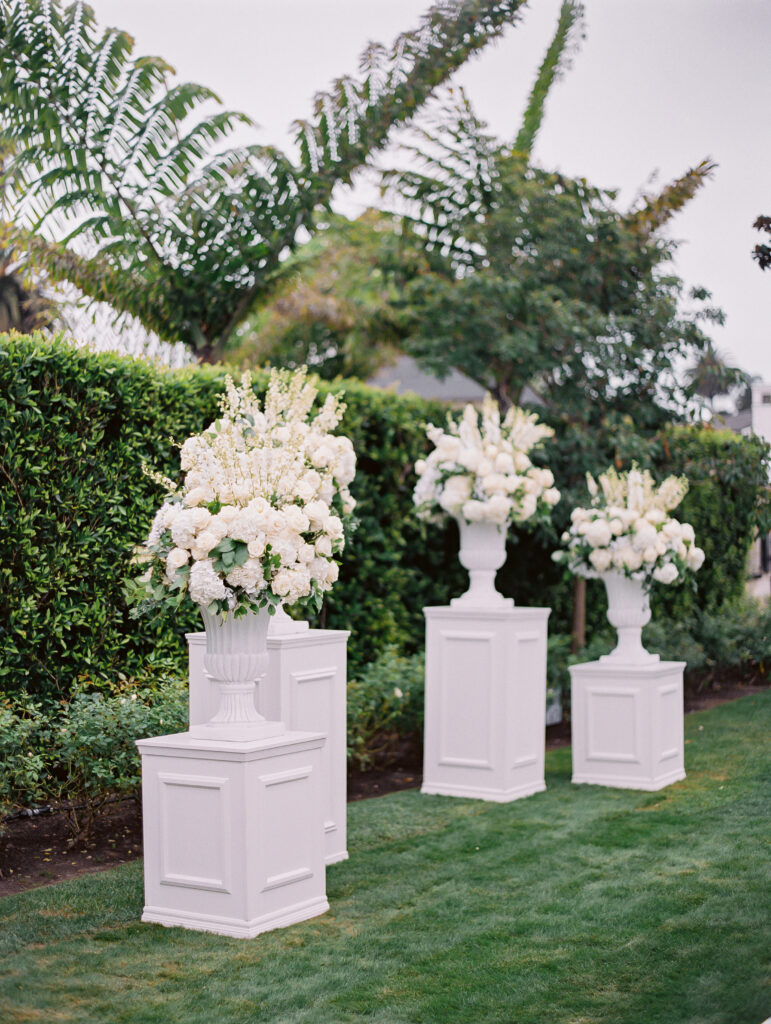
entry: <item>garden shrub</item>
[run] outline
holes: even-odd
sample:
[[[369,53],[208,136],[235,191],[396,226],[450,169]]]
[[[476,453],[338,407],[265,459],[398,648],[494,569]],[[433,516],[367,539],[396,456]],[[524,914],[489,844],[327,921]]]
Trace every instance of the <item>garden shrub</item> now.
[[[131,687],[113,695],[80,691],[75,693],[55,722],[54,750],[55,754],[54,776],[60,777],[59,799],[65,800],[73,834],[87,835],[96,816],[110,797],[137,793],[141,779],[141,759],[135,744],[137,739],[185,731],[188,726],[188,693],[186,682],[179,680],[164,683],[149,690],[138,690]]]
[[[17,809],[33,805],[44,798],[50,778],[50,768],[47,755],[50,737],[50,723],[39,704],[29,701],[4,699],[0,705],[0,833],[3,829],[3,819]]]
[[[49,336],[0,335],[0,693],[27,693],[48,699],[64,699],[81,675],[95,682],[124,676],[163,674],[170,662],[181,672],[185,664],[184,632],[201,628],[196,608],[181,608],[175,615],[130,620],[122,591],[134,544],[143,541],[162,494],[142,470],[143,462],[176,478],[179,454],[169,438],[184,439],[215,418],[226,371],[223,367],[199,366],[175,371],[113,354],[94,354]],[[423,606],[445,604],[465,587],[467,577],[459,564],[456,524],[440,528],[419,523],[413,514],[414,461],[426,453],[425,420],[441,421],[442,406],[411,396],[398,396],[349,381],[321,385],[320,391],[344,389],[347,408],[341,428],[353,439],[359,461],[353,488],[360,525],[343,556],[340,578],[312,625],[350,629],[349,663],[352,676],[390,646],[409,656],[421,650],[424,636]],[[675,428],[666,434],[659,474],[686,472],[694,481],[682,510],[708,554],[695,597],[684,587],[654,598],[680,617],[695,609],[713,610],[744,587],[744,559],[757,524],[767,513],[765,466],[767,447],[757,439],[697,428]],[[522,604],[551,606],[550,630],[562,634],[570,629],[572,585],[550,559],[557,534],[511,530],[508,563],[498,578],[501,591]],[[597,611],[590,622],[601,629],[605,614],[600,584],[590,584],[588,604]],[[265,387],[267,375],[255,374],[256,390]]]
[[[378,659],[362,668],[347,684],[347,753],[349,763],[363,770],[387,764],[394,752],[396,741],[422,732],[424,716],[424,683],[425,661],[422,653],[406,657],[397,653],[394,648],[388,648]]]
[[[130,620],[122,591],[134,544],[143,541],[162,494],[142,470],[143,462],[175,478],[179,472],[178,452],[169,438],[183,439],[215,418],[226,370],[205,366],[174,371],[112,354],[92,354],[55,337],[0,335],[0,692],[27,692],[56,699],[67,695],[77,677],[86,674],[93,679],[151,671],[172,657],[181,670],[185,657],[184,632],[201,628],[195,608],[183,608],[174,616]],[[457,561],[457,543],[450,530],[432,530],[429,538],[412,516],[413,461],[424,451],[423,421],[441,415],[440,407],[413,397],[400,398],[353,382],[328,386],[345,389],[347,408],[342,429],[353,438],[359,460],[354,490],[360,527],[344,555],[340,579],[314,624],[351,629],[350,662],[355,669],[391,643],[412,652],[422,644],[424,604],[444,604],[466,578]],[[256,374],[255,388],[265,387],[267,376]]]

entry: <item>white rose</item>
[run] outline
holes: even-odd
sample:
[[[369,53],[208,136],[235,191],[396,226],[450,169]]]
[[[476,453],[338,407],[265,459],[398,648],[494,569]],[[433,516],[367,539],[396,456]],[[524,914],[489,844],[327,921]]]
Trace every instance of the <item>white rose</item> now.
[[[470,478],[466,476],[453,476],[447,480],[439,497],[439,505],[450,514],[455,514],[458,510],[471,496],[472,486]]]
[[[655,547],[649,547],[642,552],[643,562],[651,565],[657,561],[659,554]]]
[[[185,509],[178,513],[171,524],[171,531],[173,540],[176,547],[189,549],[192,545],[195,533],[194,513],[190,509]]]
[[[554,487],[550,487],[543,493],[543,498],[547,505],[553,507],[560,501],[561,495],[559,490]]]
[[[664,512],[657,508],[649,509],[645,516],[647,521],[655,525],[661,524],[666,520],[666,516]]]
[[[325,535],[321,535],[315,542],[315,550],[317,554],[328,557],[331,557],[332,553],[332,542],[331,538]]]
[[[506,477],[502,474],[492,472],[483,477],[481,484],[483,491],[490,495],[502,492],[506,489]]]
[[[673,563],[669,562],[658,568],[654,569],[652,574],[655,581],[664,584],[670,584],[676,580],[679,574],[676,566]]]
[[[603,519],[596,519],[587,525],[584,534],[585,538],[594,548],[601,547],[606,547],[610,542],[612,534],[608,523]]]
[[[193,544],[192,551],[193,558],[197,560],[201,560],[206,558],[211,550],[217,545],[222,538],[218,537],[211,531],[205,530],[198,534]]]
[[[476,471],[478,476],[483,477],[487,476],[491,473],[493,468],[492,463],[488,458],[481,458],[478,463]]]
[[[642,557],[640,552],[631,547],[627,547],[623,549],[622,556],[622,564],[627,568],[634,572],[642,567]]]
[[[330,561],[327,566],[326,583],[330,585],[336,582],[339,576],[339,567],[336,561]]]
[[[679,540],[681,537],[681,533],[682,529],[680,524],[677,520],[669,519],[664,524],[662,528],[663,533],[669,540]]]
[[[202,487],[195,487],[185,493],[183,498],[183,502],[186,506],[190,507],[199,505],[207,500],[207,491]]]
[[[461,511],[464,519],[469,522],[481,522],[486,520],[486,507],[484,502],[473,500],[469,500],[463,504]]]
[[[618,536],[623,533],[625,527],[623,521],[616,516],[609,521],[609,527],[613,536]]]
[[[510,453],[502,452],[495,457],[494,466],[495,471],[506,475],[514,473],[515,469],[514,461]]]
[[[299,499],[305,503],[311,501],[315,493],[315,492],[305,480],[300,480],[295,485],[294,492]]]
[[[303,510],[298,505],[290,505],[284,509],[284,516],[287,527],[292,530],[298,533],[305,533],[309,528],[310,522],[309,518]]]
[[[536,512],[537,506],[537,498],[535,493],[526,493],[523,497],[520,504],[520,512],[517,518],[521,521],[527,520]]]
[[[610,568],[613,560],[611,551],[607,548],[598,548],[590,552],[589,559],[594,569],[598,572],[605,572]]]
[[[255,558],[261,558],[265,551],[266,543],[266,538],[264,533],[259,533],[253,540],[249,541],[247,547],[250,557]]]
[[[326,502],[318,500],[306,505],[304,510],[310,522],[310,526],[317,529],[321,527],[325,519],[329,516],[330,512],[329,507]]]
[[[322,527],[323,531],[330,536],[333,540],[336,539],[342,538],[343,534],[343,524],[341,519],[335,515],[329,515],[324,521]]]
[[[292,587],[292,578],[288,569],[282,568],[276,574],[271,583],[271,588],[278,597],[284,597],[288,596]]]
[[[644,518],[638,518],[634,525],[634,536],[633,543],[635,548],[641,552],[655,545],[657,538],[657,529]]]
[[[524,473],[531,467],[531,461],[525,453],[521,451],[514,452],[513,459],[515,468],[518,473]]]
[[[698,571],[704,562],[705,558],[705,552],[698,547],[692,546],[688,552],[687,563],[689,568],[694,571]]]
[[[169,578],[173,578],[174,574],[178,568],[180,568],[188,562],[190,554],[187,550],[178,547],[174,547],[169,553],[166,558],[166,574]]]
[[[497,524],[502,525],[506,523],[509,518],[512,507],[511,501],[502,495],[495,495],[488,501],[488,516],[489,520]]]
[[[695,541],[695,533],[691,524],[687,523],[683,523],[681,526],[681,537],[685,543],[690,544]]]

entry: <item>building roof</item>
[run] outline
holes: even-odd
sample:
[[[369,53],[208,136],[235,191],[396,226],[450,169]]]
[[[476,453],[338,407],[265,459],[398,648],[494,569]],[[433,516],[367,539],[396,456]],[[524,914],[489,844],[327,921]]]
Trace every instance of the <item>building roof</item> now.
[[[480,402],[484,397],[485,389],[463,373],[453,369],[443,380],[437,376],[421,369],[413,358],[407,355],[399,355],[392,364],[380,368],[367,382],[370,386],[394,390],[398,395],[410,392],[424,398],[456,403],[469,403]]]

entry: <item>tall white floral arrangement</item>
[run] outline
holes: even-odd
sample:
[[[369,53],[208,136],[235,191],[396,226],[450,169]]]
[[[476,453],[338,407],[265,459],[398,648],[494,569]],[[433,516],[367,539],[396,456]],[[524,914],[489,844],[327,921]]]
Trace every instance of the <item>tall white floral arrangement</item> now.
[[[181,445],[181,466],[184,476],[180,485],[151,473],[167,487],[167,496],[155,517],[146,543],[137,551],[137,560],[145,564],[145,571],[128,592],[141,611],[160,604],[178,604],[187,597],[213,614],[236,613],[299,602],[317,607],[338,576],[337,556],[344,549],[346,525],[356,504],[348,489],[355,473],[355,456],[351,439],[333,433],[345,409],[338,397],[329,395],[319,410],[312,412],[317,393],[303,369],[293,372],[273,370],[263,408],[253,391],[249,373],[244,374],[238,388],[229,376],[220,403],[221,416],[208,429]]]
[[[417,461],[415,468],[419,478],[413,495],[419,517],[438,523],[447,515],[470,522],[487,522],[502,525],[512,522],[521,523],[539,516],[547,516],[560,497],[551,470],[534,466],[528,454],[554,432],[534,415],[516,407],[511,407],[502,420],[497,403],[490,395],[486,395],[480,412],[472,405],[466,405],[459,423],[449,416],[444,430],[429,423],[426,434],[435,447],[426,459]]]
[[[696,546],[693,527],[672,517],[668,513],[679,505],[688,490],[687,478],[670,476],[657,486],[650,473],[635,466],[624,474],[611,469],[595,480],[588,474],[587,479],[591,500],[589,507],[576,507],[571,514],[571,528],[561,537],[566,550],[554,553],[555,560],[566,561],[571,572],[586,577],[594,577],[612,571],[643,582],[648,588],[653,581],[668,585],[683,579],[689,571],[698,571],[704,560],[704,552]]]

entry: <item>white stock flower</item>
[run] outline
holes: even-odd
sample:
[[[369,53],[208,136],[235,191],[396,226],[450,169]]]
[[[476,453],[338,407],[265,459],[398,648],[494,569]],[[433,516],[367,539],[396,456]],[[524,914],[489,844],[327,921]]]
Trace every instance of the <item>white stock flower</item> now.
[[[189,509],[184,509],[177,514],[171,525],[172,539],[177,547],[189,549],[192,545],[196,530],[194,518],[194,513]]]
[[[556,488],[552,487],[546,490],[543,495],[543,499],[549,507],[553,507],[560,501],[561,495],[560,491]]]

